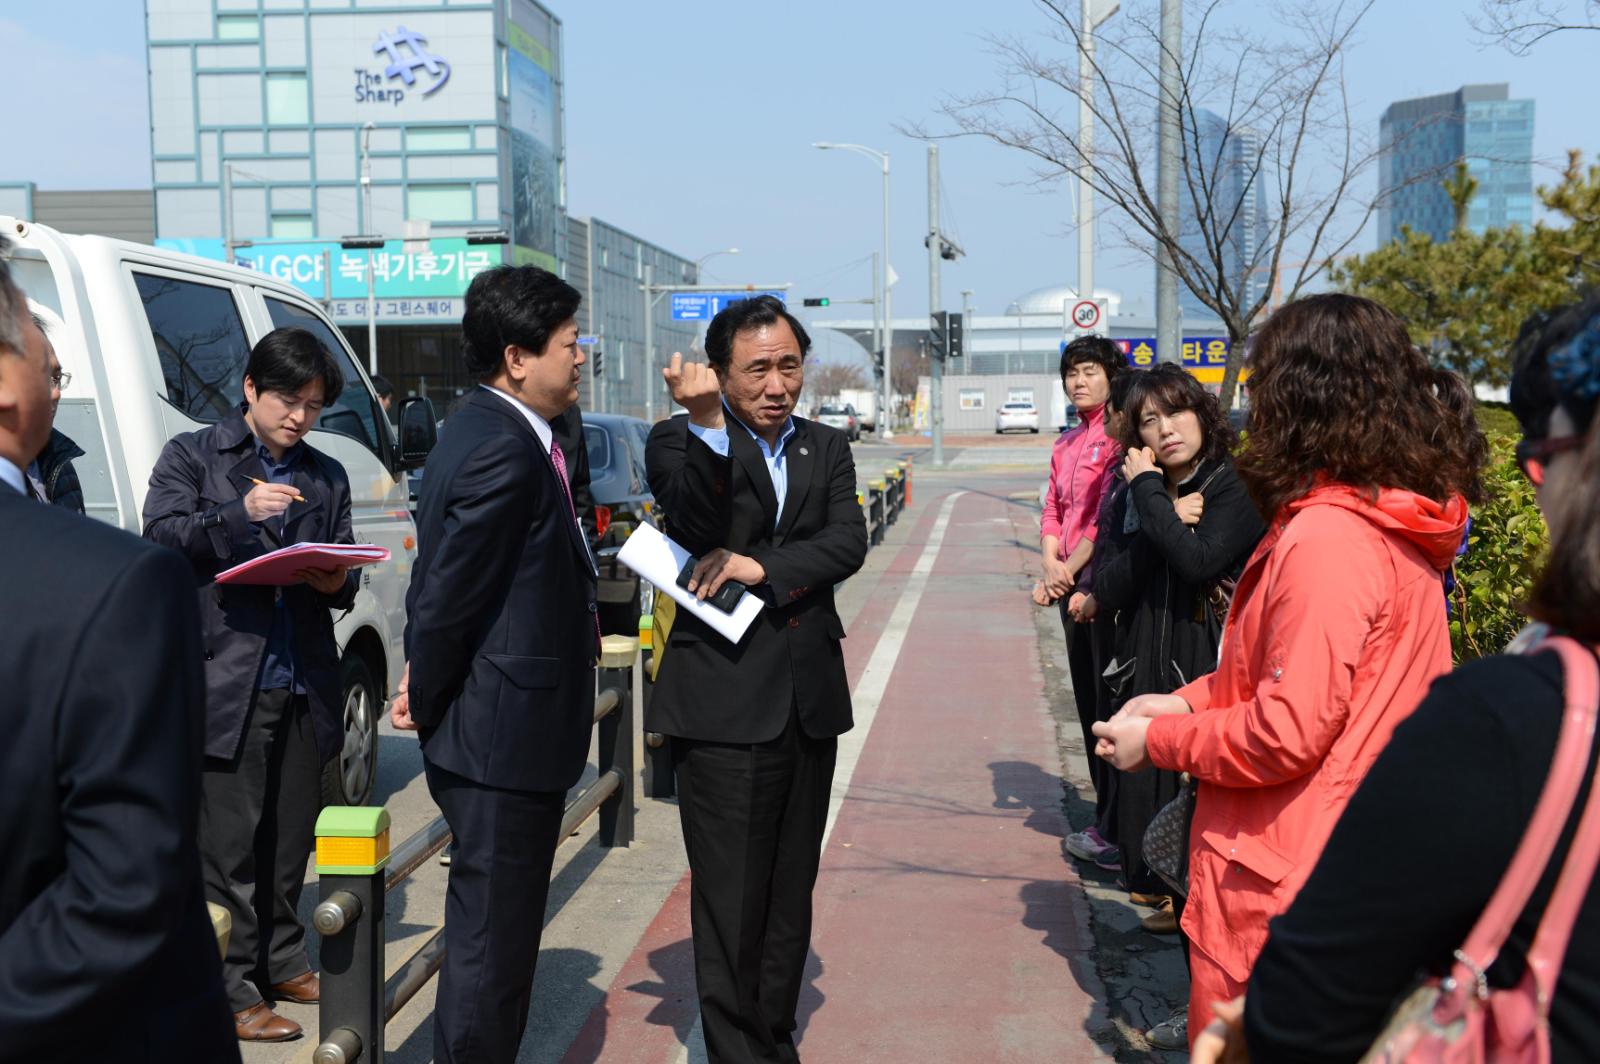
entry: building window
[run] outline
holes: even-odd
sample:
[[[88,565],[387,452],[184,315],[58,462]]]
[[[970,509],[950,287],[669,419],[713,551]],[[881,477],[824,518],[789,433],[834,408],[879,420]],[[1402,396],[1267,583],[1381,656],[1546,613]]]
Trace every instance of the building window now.
[[[274,239],[311,239],[314,235],[312,215],[308,213],[286,212],[287,213],[272,213],[270,236]]]
[[[407,217],[437,223],[459,222],[471,220],[476,217],[471,186],[466,184],[410,185],[407,194]]]
[[[216,17],[216,36],[218,40],[239,41],[254,41],[260,38],[260,23],[257,15],[223,14]]]
[[[963,411],[982,411],[985,406],[985,392],[981,389],[961,389],[959,395],[959,408]]]
[[[269,125],[307,125],[309,120],[307,77],[304,73],[269,73],[266,77],[267,121]]]
[[[417,127],[406,129],[406,149],[412,152],[456,151],[471,150],[471,130],[465,126],[451,126],[449,127]]]

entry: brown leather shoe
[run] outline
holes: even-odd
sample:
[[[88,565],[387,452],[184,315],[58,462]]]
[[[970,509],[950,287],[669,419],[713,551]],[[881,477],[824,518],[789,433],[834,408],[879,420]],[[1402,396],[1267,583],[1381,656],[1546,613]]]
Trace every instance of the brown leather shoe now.
[[[249,1009],[234,1013],[236,1036],[242,1042],[281,1042],[296,1039],[303,1034],[300,1024],[274,1012],[266,1002],[262,1001]]]
[[[1165,903],[1170,902],[1170,896],[1163,894],[1147,894],[1136,892],[1130,892],[1129,901],[1135,905],[1151,908],[1159,908]]]
[[[1161,906],[1141,920],[1141,924],[1146,931],[1156,934],[1170,935],[1179,933],[1179,922],[1171,899],[1167,898]]]
[[[320,1002],[320,977],[313,971],[309,970],[301,975],[288,981],[272,985],[269,989],[267,996],[275,1000],[285,1000],[300,1004],[314,1004]]]

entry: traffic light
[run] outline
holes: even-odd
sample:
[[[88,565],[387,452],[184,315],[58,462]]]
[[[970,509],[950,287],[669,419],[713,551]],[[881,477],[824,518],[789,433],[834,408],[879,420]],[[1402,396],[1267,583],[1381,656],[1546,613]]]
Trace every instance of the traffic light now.
[[[949,313],[945,334],[944,350],[946,359],[958,359],[962,357],[964,352],[964,322],[962,313]]]
[[[945,311],[936,311],[931,316],[931,326],[929,340],[929,357],[944,359],[946,350],[946,336],[948,325],[949,313]]]
[[[830,306],[830,299],[827,297],[813,297],[809,298],[804,298],[803,303],[804,307],[826,307]]]
[[[595,347],[590,353],[589,358],[592,364],[592,373],[593,377],[598,378],[602,375],[603,369],[603,355],[602,351],[599,347]]]
[[[881,379],[885,373],[883,349],[877,349],[872,354],[872,361],[874,374],[876,378]]]

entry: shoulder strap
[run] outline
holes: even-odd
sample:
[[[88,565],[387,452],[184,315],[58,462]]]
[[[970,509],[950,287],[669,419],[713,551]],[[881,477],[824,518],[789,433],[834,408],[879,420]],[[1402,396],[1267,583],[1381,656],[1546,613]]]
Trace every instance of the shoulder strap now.
[[[1550,900],[1540,921],[1528,958],[1529,967],[1536,982],[1541,1015],[1548,1016],[1550,1004],[1575,921],[1589,890],[1600,856],[1600,778],[1591,786],[1580,822]],[[1562,657],[1564,668],[1564,687],[1569,706],[1577,702],[1594,707],[1600,700],[1600,671],[1592,651],[1573,640],[1561,637],[1545,643]]]
[[[1468,987],[1482,983],[1482,974],[1490,967],[1547,868],[1560,835],[1568,819],[1590,761],[1596,725],[1593,667],[1591,660],[1588,673],[1568,667],[1563,722],[1549,773],[1531,820],[1500,883],[1457,955],[1457,980]],[[1553,640],[1546,644],[1568,661],[1567,640]],[[1596,835],[1600,835],[1600,824],[1595,824]]]

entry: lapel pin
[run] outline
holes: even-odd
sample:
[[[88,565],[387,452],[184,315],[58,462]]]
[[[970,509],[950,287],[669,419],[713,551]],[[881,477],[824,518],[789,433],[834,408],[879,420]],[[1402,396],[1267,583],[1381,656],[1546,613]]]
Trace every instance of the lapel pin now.
[[[803,456],[805,456],[809,454],[808,448],[803,446],[799,449],[799,453]]]

